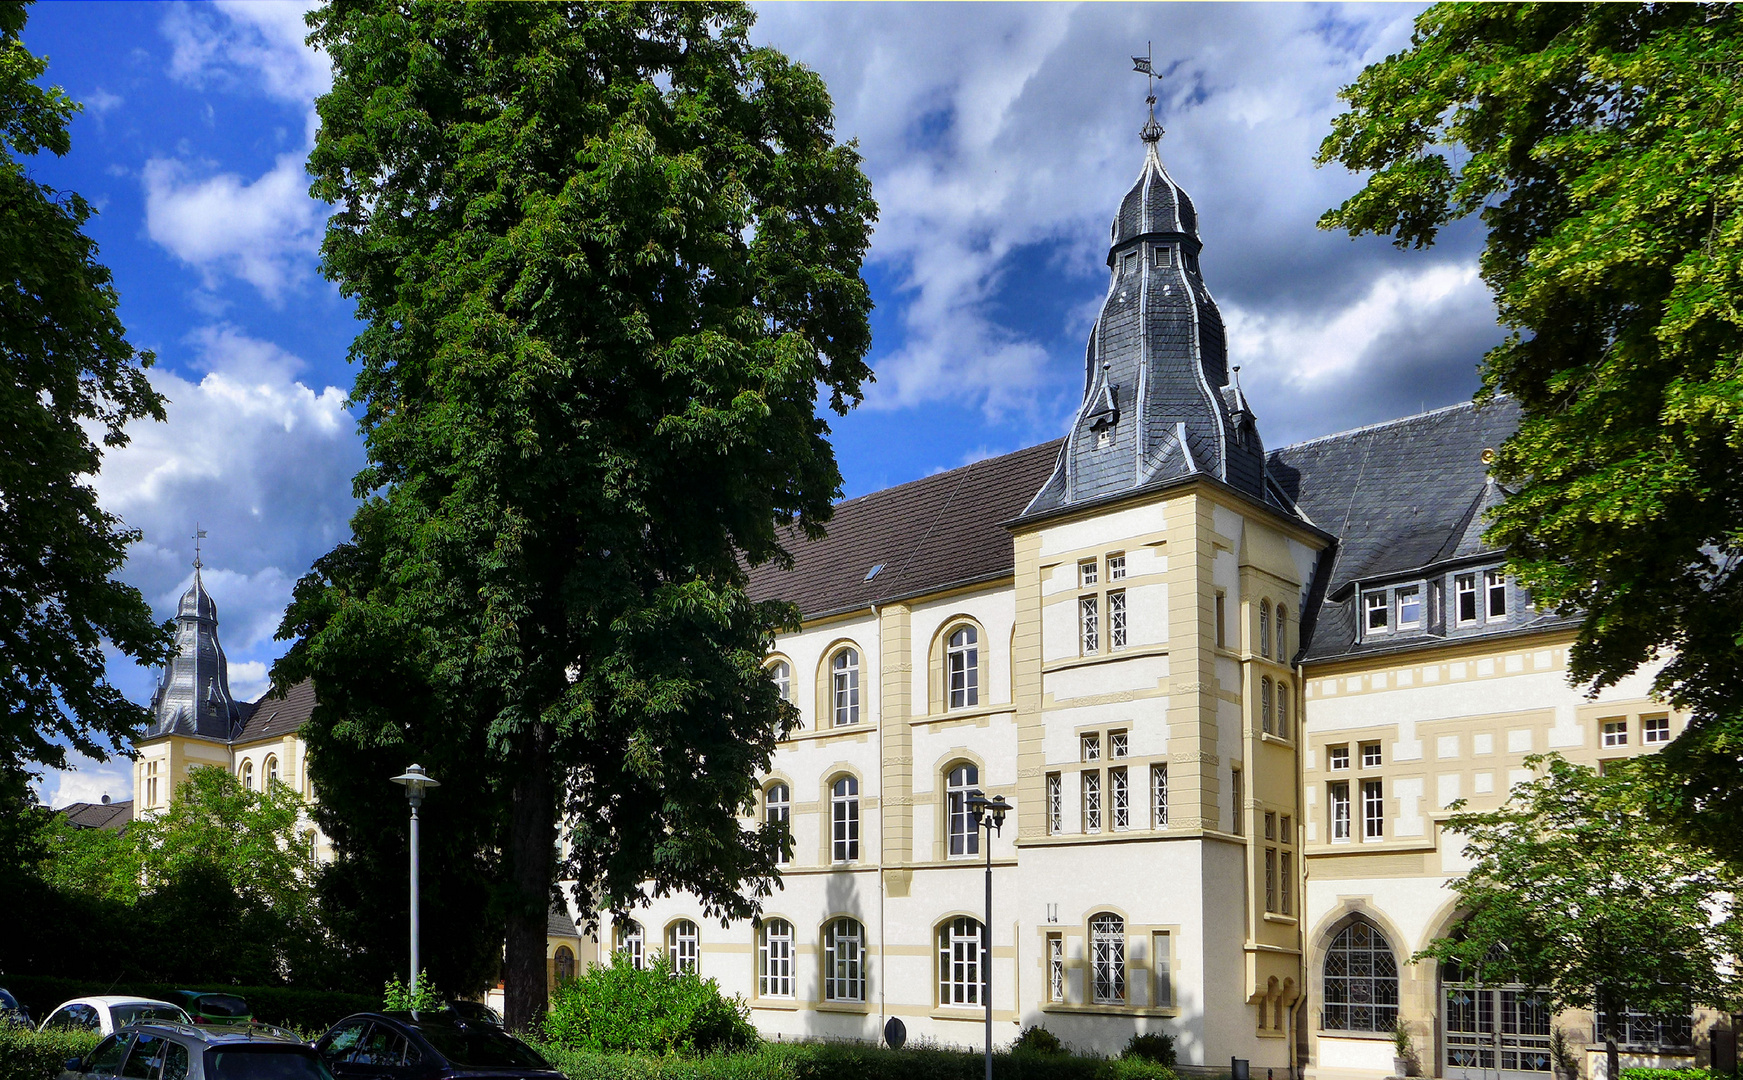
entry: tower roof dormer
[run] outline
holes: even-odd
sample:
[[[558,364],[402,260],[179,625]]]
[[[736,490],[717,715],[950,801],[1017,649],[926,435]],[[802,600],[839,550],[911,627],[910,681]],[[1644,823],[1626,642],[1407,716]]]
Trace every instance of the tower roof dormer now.
[[[1260,499],[1266,499],[1264,454],[1253,415],[1236,387],[1231,395],[1223,321],[1200,273],[1201,242],[1197,210],[1190,196],[1169,174],[1158,152],[1163,130],[1152,117],[1140,133],[1145,149],[1139,173],[1120,203],[1110,228],[1108,292],[1086,348],[1084,399],[1051,477],[1027,508],[1024,517],[1048,513],[1197,475],[1213,478]]]

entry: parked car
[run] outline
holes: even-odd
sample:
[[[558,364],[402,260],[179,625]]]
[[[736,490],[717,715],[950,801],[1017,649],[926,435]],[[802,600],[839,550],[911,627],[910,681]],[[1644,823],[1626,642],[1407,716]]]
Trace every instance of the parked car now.
[[[191,1024],[191,1019],[181,1007],[170,1002],[124,995],[101,995],[74,999],[59,1006],[44,1020],[39,1030],[44,1031],[63,1029],[90,1031],[108,1035],[131,1023],[155,1018]]]
[[[176,993],[195,1024],[228,1024],[247,1023],[252,1020],[252,1013],[245,999],[229,993],[181,990]]]
[[[504,1025],[502,1016],[489,1006],[479,1002],[460,1000],[448,1002],[444,1007],[465,1021],[481,1023],[500,1028]]]
[[[335,1080],[316,1052],[293,1033],[265,1025],[201,1026],[177,1022],[145,1021],[125,1027],[104,1040],[85,1057],[67,1061],[59,1080],[115,1080],[119,1077],[144,1077],[180,1080]]]
[[[13,1026],[32,1027],[33,1023],[27,1010],[12,994],[0,987],[0,1027]]]
[[[338,1080],[442,1080],[459,1077],[513,1076],[517,1080],[563,1080],[562,1075],[530,1046],[494,1025],[471,1021],[448,1009],[415,1015],[408,1012],[354,1014],[342,1020],[314,1043],[317,1051]]]

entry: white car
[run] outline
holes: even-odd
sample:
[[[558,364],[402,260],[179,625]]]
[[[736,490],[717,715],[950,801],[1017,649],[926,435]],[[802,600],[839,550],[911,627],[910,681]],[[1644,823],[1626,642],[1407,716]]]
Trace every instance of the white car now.
[[[130,1023],[153,1018],[191,1024],[191,1019],[182,1008],[170,1002],[125,995],[104,995],[79,998],[63,1003],[44,1020],[39,1029],[43,1032],[54,1030],[78,1030],[95,1032],[107,1036]]]

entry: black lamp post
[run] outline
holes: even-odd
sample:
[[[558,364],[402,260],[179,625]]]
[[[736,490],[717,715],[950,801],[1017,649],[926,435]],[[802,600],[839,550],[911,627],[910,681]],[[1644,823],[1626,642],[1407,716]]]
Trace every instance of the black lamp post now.
[[[992,1080],[992,1048],[993,1008],[991,990],[992,942],[992,879],[991,842],[993,835],[1002,831],[1002,824],[1006,814],[1012,808],[1000,795],[988,800],[982,791],[975,789],[968,793],[967,806],[974,819],[977,830],[986,830],[984,848],[986,855],[985,882],[985,918],[983,922],[981,958],[982,994],[985,1011],[985,1080]]]

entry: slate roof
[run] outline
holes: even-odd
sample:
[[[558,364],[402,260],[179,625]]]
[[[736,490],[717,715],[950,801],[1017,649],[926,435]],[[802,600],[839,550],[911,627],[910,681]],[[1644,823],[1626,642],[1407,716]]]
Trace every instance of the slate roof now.
[[[124,830],[133,818],[133,801],[127,800],[104,803],[72,803],[58,811],[73,827],[91,829]]]
[[[270,691],[247,708],[248,715],[243,725],[231,742],[235,744],[273,739],[295,732],[309,719],[316,702],[312,682],[306,680],[289,688],[283,698],[272,697]]]
[[[581,933],[574,922],[566,914],[551,910],[548,914],[547,927],[547,936],[554,936],[576,938],[580,937]]]
[[[1015,561],[1011,536],[1004,524],[1018,516],[1052,472],[1062,441],[1057,440],[838,503],[825,538],[811,542],[791,529],[783,541],[795,560],[791,571],[769,564],[750,569],[750,593],[754,599],[781,599],[798,605],[804,618],[812,619],[1012,575]],[[882,563],[883,569],[866,581],[869,570]]]
[[[148,738],[172,734],[191,735],[225,742],[233,738],[245,719],[243,706],[231,696],[227,675],[227,660],[219,640],[217,607],[203,586],[199,563],[196,559],[192,584],[179,602],[176,623],[176,650],[157,685],[151,705],[152,717],[147,733]]]

